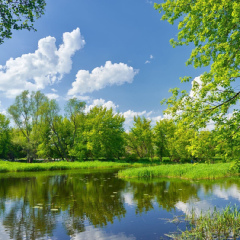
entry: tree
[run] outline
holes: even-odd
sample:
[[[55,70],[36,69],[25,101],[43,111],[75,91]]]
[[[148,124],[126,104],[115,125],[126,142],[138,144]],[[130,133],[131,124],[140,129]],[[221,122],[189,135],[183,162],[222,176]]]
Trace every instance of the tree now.
[[[239,145],[240,137],[240,132],[235,130],[234,124],[230,123],[235,121],[235,119],[229,119],[227,124],[223,125],[221,128],[217,128],[213,131],[213,135],[215,144],[215,151],[216,155],[225,159],[226,160],[239,159],[240,149]]]
[[[0,158],[7,158],[7,157],[9,150],[11,139],[9,124],[10,122],[8,118],[4,115],[0,113]]]
[[[76,141],[77,135],[82,128],[84,117],[83,111],[85,107],[85,103],[73,98],[74,99],[69,99],[65,107],[66,116],[64,117],[59,114],[60,109],[55,99],[46,101],[44,105],[42,105],[41,110],[41,143],[38,148],[38,155],[44,157],[44,158],[59,157],[63,159],[70,160],[68,159],[74,160],[78,154],[77,150],[75,149],[75,145],[79,145]]]
[[[155,9],[158,9],[162,14],[162,20],[166,20],[171,24],[177,21],[179,30],[177,40],[171,39],[171,43],[173,47],[177,46],[193,44],[194,48],[186,65],[193,64],[194,68],[210,66],[210,70],[202,74],[200,78],[194,80],[191,93],[189,94],[185,91],[180,92],[177,88],[171,89],[172,97],[164,101],[168,106],[167,112],[173,115],[179,120],[184,120],[187,124],[197,128],[204,127],[211,119],[219,126],[226,124],[227,120],[225,117],[230,107],[236,104],[240,97],[240,91],[236,89],[234,83],[240,76],[240,19],[239,15],[240,9],[240,5],[238,0],[227,1],[223,0],[213,1],[215,0],[165,0],[165,2],[160,4],[155,4]],[[240,128],[238,120],[240,114],[237,108],[233,117],[235,120],[234,124],[236,132]],[[189,81],[191,77],[183,77],[181,81]]]
[[[83,132],[85,116],[83,112],[83,111],[85,108],[86,103],[81,101],[76,98],[72,98],[74,99],[69,99],[65,107],[66,117],[67,117],[66,122],[68,122],[69,132],[69,137],[67,142],[68,146],[68,151],[71,158],[73,161],[73,157],[76,156],[76,152],[74,152],[74,145],[78,144],[80,143],[76,143],[76,140],[77,134],[82,136]]]
[[[210,131],[196,131],[194,137],[193,135],[191,139],[191,143],[187,148],[187,149],[191,155],[192,156],[200,160],[210,161],[215,155],[216,153],[215,149],[217,144],[216,139],[214,139],[214,133]]]
[[[162,160],[163,157],[168,157],[171,159],[170,151],[171,145],[173,145],[175,144],[171,141],[174,141],[174,134],[176,130],[176,126],[172,120],[164,119],[157,122],[153,129],[154,133],[154,142],[157,156],[159,157],[162,162]]]
[[[145,117],[135,116],[134,119],[134,125],[131,129],[129,133],[127,138],[128,140],[128,147],[130,151],[130,153],[136,154],[139,158],[149,157],[153,157],[153,134],[151,126],[151,120],[146,119]]]
[[[36,154],[38,142],[38,137],[36,137],[38,133],[40,117],[40,109],[46,100],[47,102],[47,97],[43,94],[39,92],[33,92],[29,95],[29,91],[25,90],[20,95],[16,97],[14,104],[9,107],[8,111],[22,135],[23,139],[22,143],[25,150],[27,154],[27,161],[32,162]]]
[[[67,119],[65,120],[59,113],[60,109],[56,101],[57,100],[51,100],[47,99],[40,109],[41,117],[41,124],[40,122],[41,130],[40,134],[41,143],[38,148],[38,154],[44,157],[59,157],[63,159],[68,159],[67,144],[66,140],[68,139],[69,135],[69,125]]]
[[[6,38],[11,38],[12,34],[12,30],[20,30],[24,29],[31,30],[37,31],[36,30],[33,26],[34,21],[40,17],[44,14],[45,4],[46,6],[45,0],[0,0],[0,44],[2,44]]]
[[[169,140],[168,148],[169,152],[169,155],[171,159],[176,161],[183,160],[190,160],[192,157],[191,152],[188,151],[188,147],[191,145],[192,139],[193,138],[195,134],[195,130],[191,128],[185,128],[187,127],[180,125],[182,124],[177,124],[176,127],[176,131],[175,129],[174,136],[170,139]]]
[[[123,125],[125,118],[120,114],[114,114],[112,109],[108,109],[104,107],[100,106],[95,106],[97,107],[92,108],[88,114],[87,113],[86,119],[83,136],[81,136],[86,143],[87,156],[91,156],[91,157],[96,159],[101,157],[107,159],[118,158],[123,155],[124,149],[124,135],[123,137],[124,131]]]

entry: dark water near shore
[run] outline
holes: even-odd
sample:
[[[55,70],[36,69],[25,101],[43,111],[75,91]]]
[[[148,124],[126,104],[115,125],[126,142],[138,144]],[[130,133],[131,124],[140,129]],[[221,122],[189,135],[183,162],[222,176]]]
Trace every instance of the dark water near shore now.
[[[220,209],[229,204],[240,204],[240,179],[223,179],[215,181],[186,181],[163,179],[148,181],[140,181],[136,180],[128,181],[116,178],[116,170],[91,171],[36,173],[0,174],[0,240],[14,239],[19,240],[25,239],[30,240],[40,239],[81,240],[108,240],[167,239],[166,234],[187,228],[183,222],[171,221],[184,214],[190,214],[192,210],[198,214],[202,211],[212,210],[215,206]]]

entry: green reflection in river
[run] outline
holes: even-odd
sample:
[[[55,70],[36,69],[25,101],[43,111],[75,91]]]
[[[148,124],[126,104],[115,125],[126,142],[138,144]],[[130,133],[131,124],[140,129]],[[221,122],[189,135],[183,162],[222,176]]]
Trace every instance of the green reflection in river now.
[[[68,172],[1,174],[0,179],[0,218],[11,239],[37,239],[47,235],[51,237],[59,220],[68,235],[73,235],[85,231],[86,223],[97,227],[101,227],[105,226],[109,223],[114,223],[115,219],[123,219],[127,213],[127,206],[124,201],[125,194],[132,194],[136,215],[152,210],[155,206],[154,203],[157,203],[159,207],[165,210],[170,211],[174,210],[176,203],[180,201],[185,203],[192,199],[199,200],[198,193],[200,189],[206,194],[213,193],[216,183],[219,188],[226,189],[233,185],[240,190],[240,183],[239,179],[226,179],[215,181],[195,182],[179,180],[159,179],[148,181],[133,180],[129,182],[115,177],[112,171],[103,170],[100,172],[94,171],[82,172],[84,171],[72,172]]]
[[[92,174],[64,174],[52,176],[37,174],[37,177],[29,176],[19,178],[13,177],[0,179],[0,215],[3,220],[3,225],[10,233],[10,237],[14,239],[22,239],[24,235],[28,239],[35,239],[46,234],[50,236],[55,226],[57,215],[62,215],[62,223],[67,231],[68,235],[84,231],[84,220],[86,219],[93,225],[97,227],[106,225],[109,222],[113,222],[115,217],[119,218],[124,217],[126,211],[124,207],[123,200],[119,193],[123,189],[126,184],[124,181],[120,181],[111,174],[104,172]],[[10,207],[10,211],[6,211],[6,207]]]
[[[192,182],[174,180],[170,181],[169,179],[165,180],[166,179],[157,179],[152,181],[131,181],[131,185],[133,193],[135,204],[136,202],[136,213],[140,213],[149,211],[149,210],[153,209],[153,202],[157,202],[160,207],[168,211],[175,210],[175,204],[179,201],[186,202],[190,199],[193,198],[197,199],[197,193],[200,187],[191,183]]]

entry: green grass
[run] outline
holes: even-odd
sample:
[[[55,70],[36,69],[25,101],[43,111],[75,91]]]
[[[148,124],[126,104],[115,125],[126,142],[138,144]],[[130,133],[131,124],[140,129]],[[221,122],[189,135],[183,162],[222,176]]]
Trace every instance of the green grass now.
[[[163,177],[170,178],[195,179],[214,179],[232,176],[237,175],[238,173],[237,169],[230,169],[231,163],[227,163],[207,164],[202,163],[200,164],[185,164],[165,165],[155,166],[136,168],[132,168],[120,171],[119,170],[118,177],[123,178],[156,178]]]
[[[19,172],[40,171],[45,171],[64,170],[85,169],[90,169],[113,168],[134,167],[139,167],[146,166],[155,165],[157,164],[136,163],[130,164],[132,163],[118,162],[95,161],[75,162],[68,162],[62,161],[58,162],[42,163],[23,163],[15,162],[1,161],[0,159],[0,173],[9,172]]]
[[[235,206],[233,207],[227,206],[224,210],[219,212],[216,208],[212,213],[207,211],[207,214],[201,214],[200,216],[196,216],[192,212],[191,216],[186,218],[187,223],[189,223],[189,228],[185,231],[180,234],[176,234],[168,235],[170,238],[175,239],[183,240],[184,239],[238,239],[240,236],[240,214],[239,209]]]
[[[44,163],[31,163],[33,164],[25,163],[12,162],[4,161],[0,161],[0,172],[14,172],[35,171],[45,171],[62,170],[83,169],[105,168],[118,168],[131,166],[130,164],[126,163],[105,162],[96,161],[78,162],[64,162]]]

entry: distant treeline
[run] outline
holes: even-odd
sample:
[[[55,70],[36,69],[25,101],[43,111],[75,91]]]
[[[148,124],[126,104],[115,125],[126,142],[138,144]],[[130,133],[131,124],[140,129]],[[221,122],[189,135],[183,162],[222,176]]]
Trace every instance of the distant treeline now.
[[[60,109],[56,100],[50,100],[42,92],[31,92],[25,91],[16,98],[14,104],[8,108],[8,114],[16,125],[10,128],[10,121],[7,116],[0,114],[0,158],[12,160],[22,158],[26,158],[29,163],[36,159],[59,159],[71,161],[81,161],[95,159],[120,159],[135,160],[144,158],[153,159],[162,161],[165,156],[171,161],[196,160],[203,160],[207,161],[215,157],[219,157],[225,159],[233,159],[239,157],[239,138],[237,134],[231,135],[231,130],[229,126],[221,129],[216,129],[211,131],[205,130],[199,131],[190,126],[173,122],[170,118],[159,120],[153,128],[150,119],[138,116],[134,117],[134,122],[128,133],[124,129],[124,116],[119,113],[114,113],[112,109],[107,109],[101,106],[95,106],[87,112],[84,111],[85,107],[85,103],[75,98],[68,100],[64,110],[64,115],[59,114]]]

